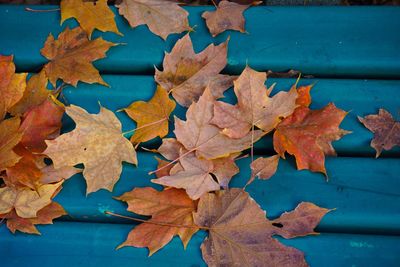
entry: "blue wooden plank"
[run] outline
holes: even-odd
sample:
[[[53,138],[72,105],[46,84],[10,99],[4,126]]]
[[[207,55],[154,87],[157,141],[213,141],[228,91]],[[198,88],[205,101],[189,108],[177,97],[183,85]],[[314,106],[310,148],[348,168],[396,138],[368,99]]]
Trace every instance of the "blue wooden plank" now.
[[[284,211],[291,210],[302,201],[309,201],[326,208],[336,208],[338,209],[326,215],[320,225],[319,230],[324,231],[400,234],[400,195],[398,189],[400,185],[400,159],[342,158],[329,158],[326,163],[330,181],[326,182],[323,175],[304,171],[297,171],[293,161],[281,161],[276,175],[267,181],[257,180],[246,189],[267,213],[269,217],[277,217]],[[127,212],[125,204],[111,198],[138,187],[152,186],[160,190],[161,186],[153,184],[149,180],[154,176],[149,176],[148,172],[155,169],[157,164],[151,153],[142,152],[138,154],[139,167],[125,164],[120,181],[116,185],[113,193],[104,190],[85,196],[86,185],[80,174],[65,182],[64,187],[60,194],[56,197],[56,201],[62,204],[71,216],[63,219],[70,220],[108,222],[127,222],[127,220],[120,219],[103,214],[106,210],[129,216],[136,216],[132,213]],[[231,186],[236,187],[243,187],[250,175],[249,165],[250,158],[238,160],[241,173],[233,178]]]
[[[342,124],[342,128],[354,132],[338,141],[333,143],[339,155],[352,156],[375,156],[375,150],[369,146],[373,135],[358,121],[357,116],[363,116],[377,112],[379,108],[385,108],[395,116],[398,112],[400,107],[400,81],[392,80],[353,80],[313,79],[302,79],[299,84],[316,84],[312,90],[313,103],[311,107],[315,109],[321,108],[330,102],[334,102],[338,107],[350,112]],[[112,75],[104,75],[105,81],[110,84],[112,88],[96,85],[79,84],[77,89],[70,87],[65,89],[64,93],[66,102],[81,106],[93,113],[98,111],[98,100],[104,106],[114,111],[126,107],[133,101],[150,99],[155,89],[155,84],[152,77],[148,76]],[[271,134],[256,143],[256,153],[272,153],[273,148]],[[288,90],[295,81],[294,79],[268,79],[268,86],[277,81],[276,93],[280,90]],[[125,132],[135,127],[133,121],[128,118],[123,111],[118,116],[122,121]],[[382,157],[389,156],[400,156],[400,146],[382,153]],[[144,147],[158,147],[160,139],[144,143]],[[226,100],[234,104],[235,98],[231,89],[227,94]],[[185,112],[184,108],[178,107],[175,114],[183,119]],[[72,122],[67,119],[65,130],[71,130],[73,126]]]
[[[211,42],[219,43],[230,37],[227,73],[239,73],[247,62],[257,69],[281,71],[295,69],[310,74],[321,76],[400,77],[400,36],[398,32],[400,25],[400,7],[271,7],[261,6],[249,9],[245,14],[247,21],[246,28],[249,34],[241,34],[237,32],[227,32],[214,39],[210,36],[201,17],[203,11],[212,9],[212,7],[185,7],[190,13],[190,22],[192,26],[196,25],[195,30],[191,35],[197,50],[202,49]],[[0,27],[1,35],[0,54],[15,54],[15,60],[19,71],[39,71],[41,64],[46,62],[39,52],[49,32],[57,35],[61,29],[59,25],[60,16],[58,12],[26,12],[23,6],[6,6],[0,6]],[[111,33],[103,34],[106,39],[127,44],[110,50],[107,59],[99,61],[96,65],[102,72],[115,73],[153,73],[153,65],[160,66],[165,49],[169,51],[179,36],[174,34],[165,42],[160,38],[150,33],[144,25],[133,30],[129,28],[128,23],[118,15],[117,24],[124,37],[120,37]],[[77,25],[72,20],[64,25]],[[52,9],[56,6],[43,6],[44,9]],[[98,32],[93,36],[99,36]]]
[[[0,255],[3,266],[39,266],[43,267],[52,266],[82,266],[86,267],[111,266],[206,266],[201,256],[200,245],[205,236],[205,232],[199,232],[193,237],[185,252],[180,241],[176,238],[169,244],[151,257],[147,257],[147,249],[129,247],[116,251],[115,247],[124,241],[132,226],[128,225],[85,223],[57,222],[53,225],[40,227],[43,236],[32,236],[20,234],[13,235],[8,232],[4,226],[0,226]],[[337,234],[324,234],[290,240],[281,240],[285,244],[298,248],[305,252],[307,262],[312,266],[374,266],[381,265],[386,267],[397,266],[400,261],[400,237],[395,236]]]

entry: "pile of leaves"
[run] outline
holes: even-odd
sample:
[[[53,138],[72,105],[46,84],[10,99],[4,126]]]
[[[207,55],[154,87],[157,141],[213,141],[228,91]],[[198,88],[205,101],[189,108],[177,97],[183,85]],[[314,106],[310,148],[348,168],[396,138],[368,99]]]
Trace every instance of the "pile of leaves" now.
[[[297,87],[297,82],[287,91],[273,92],[274,86],[266,88],[267,73],[254,70],[247,66],[239,76],[221,74],[227,63],[228,40],[218,45],[212,44],[199,53],[195,53],[189,33],[184,35],[165,56],[162,70],[155,69],[156,90],[149,102],[137,101],[123,109],[138,125],[131,131],[122,133],[122,125],[113,112],[101,106],[99,114],[90,114],[82,108],[74,105],[65,106],[56,99],[66,85],[77,86],[78,82],[95,83],[108,86],[91,62],[105,57],[107,50],[117,45],[101,38],[91,39],[93,30],[110,31],[120,35],[114,17],[105,0],[100,0],[95,3],[78,0],[62,0],[61,5],[61,22],[74,17],[81,25],[72,29],[67,28],[56,38],[50,33],[41,52],[49,61],[37,75],[16,74],[12,56],[0,56],[0,175],[4,183],[0,190],[0,215],[12,232],[39,233],[34,225],[51,223],[53,219],[66,214],[62,207],[51,200],[61,191],[64,180],[81,171],[86,181],[88,194],[103,189],[112,191],[122,172],[122,161],[138,165],[135,150],[140,144],[156,138],[163,138],[161,146],[151,152],[159,154],[157,169],[150,173],[156,176],[151,182],[163,186],[163,191],[158,191],[150,187],[136,188],[116,198],[128,204],[128,210],[140,215],[150,216],[149,220],[131,218],[142,223],[130,232],[126,241],[119,246],[147,247],[152,254],[167,244],[177,234],[185,247],[198,230],[209,230],[209,236],[201,246],[203,257],[209,265],[306,266],[303,253],[297,249],[285,246],[272,236],[277,235],[288,238],[315,234],[314,229],[329,210],[303,201],[293,211],[284,213],[277,219],[269,220],[264,212],[244,189],[256,179],[269,179],[275,174],[280,159],[285,159],[286,153],[294,156],[299,170],[306,169],[327,175],[325,167],[325,156],[336,155],[332,143],[350,132],[338,128],[347,113],[330,103],[320,110],[310,110],[312,85]],[[169,34],[192,30],[187,19],[188,13],[174,2],[155,0],[123,0],[117,7],[133,28],[145,23],[150,30],[165,40]],[[250,6],[222,0],[216,10],[202,15],[213,36],[229,29],[245,32],[242,12]],[[387,149],[399,144],[399,123],[394,121],[387,112],[381,111],[379,117],[370,116],[360,120],[377,135],[373,145],[379,154],[382,148]],[[235,161],[246,156],[251,156],[251,175],[243,188],[229,188],[230,180],[240,171]],[[255,158],[253,148],[255,143],[269,133],[273,135],[273,145],[277,155]],[[61,121],[64,112],[77,124],[74,130],[60,135]],[[170,117],[178,104],[187,108],[185,120]],[[224,102],[224,92],[233,86],[237,104]],[[173,127],[175,138],[165,138]],[[381,124],[387,121],[389,125],[383,130]],[[124,136],[133,131],[130,141]],[[75,167],[79,164],[83,164],[83,170]],[[47,89],[49,82],[54,90]]]

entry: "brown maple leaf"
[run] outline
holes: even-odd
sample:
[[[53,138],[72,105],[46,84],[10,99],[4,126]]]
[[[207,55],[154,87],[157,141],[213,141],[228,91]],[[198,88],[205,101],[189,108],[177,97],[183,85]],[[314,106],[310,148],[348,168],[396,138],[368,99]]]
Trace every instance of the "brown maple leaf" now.
[[[374,137],[371,142],[371,147],[376,150],[376,159],[381,154],[382,150],[389,150],[396,146],[400,146],[400,122],[394,120],[391,114],[387,111],[383,109],[380,109],[378,114],[365,116],[364,118],[358,116],[358,118],[363,125],[372,132],[374,133]]]
[[[215,101],[208,87],[197,103],[193,103],[189,108],[186,114],[187,121],[183,121],[175,117],[175,128],[174,132],[178,141],[190,152],[196,151],[196,156],[200,158],[213,159],[226,157],[234,153],[243,151],[251,146],[251,145],[262,137],[264,133],[261,131],[256,130],[253,134],[248,134],[240,139],[232,139],[222,133],[221,134],[221,129],[210,123],[213,116],[214,104]]]
[[[331,103],[319,110],[311,110],[306,107],[298,107],[293,114],[283,120],[277,127],[273,137],[274,149],[282,158],[285,158],[285,151],[295,156],[298,170],[307,169],[316,172],[321,172],[327,175],[325,167],[325,155],[337,155],[331,143],[332,142],[351,132],[345,130],[339,129],[339,125],[348,113],[338,108]]]
[[[193,49],[193,45],[188,33],[183,38],[179,39],[173,48],[170,53],[166,53],[163,64],[163,72],[156,69],[155,78],[156,82],[168,91],[172,91],[172,95],[179,104],[183,106],[188,107],[193,101],[197,101],[204,91],[207,86],[210,88],[212,95],[216,98],[223,97],[223,92],[231,87],[233,80],[237,77],[219,74],[226,65],[227,61],[227,49],[228,41],[216,46],[212,44],[200,53],[196,54]]]
[[[6,169],[6,168],[14,166],[20,159],[21,157],[17,154],[13,150],[15,146],[19,143],[22,138],[23,134],[19,131],[20,123],[20,118],[14,117],[0,122],[0,172]]]
[[[43,153],[47,155],[52,159],[55,169],[69,166],[71,167],[83,162],[84,166],[83,175],[87,183],[87,194],[94,192],[100,189],[105,189],[112,191],[114,185],[119,179],[122,169],[122,162],[125,161],[133,164],[137,164],[136,152],[131,142],[122,135],[121,130],[121,124],[113,112],[102,107],[99,114],[90,114],[83,109],[77,106],[72,105],[66,108],[66,113],[76,122],[76,127],[72,132],[66,133],[53,140],[47,140],[46,143],[48,147]]]
[[[150,30],[150,31],[166,40],[168,36],[173,33],[182,33],[180,32],[191,30],[188,19],[189,13],[178,5],[178,4],[171,1],[159,0],[122,0],[122,3],[116,5],[119,10],[119,13],[127,19],[131,27],[136,27],[140,25],[146,24]]]
[[[114,19],[115,15],[109,7],[106,0],[89,1],[79,0],[62,0],[60,4],[61,12],[61,24],[66,20],[70,18],[75,18],[79,23],[81,28],[86,32],[90,39],[93,31],[97,29],[103,32],[109,31],[122,35],[118,30],[117,26]]]
[[[279,161],[279,155],[273,155],[275,156],[267,157],[260,157],[255,160],[250,164],[251,172],[251,176],[248,182],[247,181],[247,185],[253,182],[256,177],[260,178],[258,179],[266,180],[270,178],[276,173]]]
[[[283,214],[278,220],[270,221],[265,217],[265,213],[260,207],[247,193],[240,189],[229,189],[231,190],[220,191],[203,195],[199,202],[197,211],[194,215],[194,222],[198,226],[209,230],[209,236],[201,246],[203,257],[208,266],[307,266],[302,252],[292,247],[287,247],[271,236],[278,234],[288,238],[312,234],[316,234],[313,230],[322,218],[329,210],[318,207],[310,203],[302,203],[292,212]]]
[[[23,97],[26,86],[26,81],[27,73],[15,74],[15,66],[13,62],[13,56],[4,56],[0,55],[0,109],[0,121],[4,118],[7,112]]]
[[[220,1],[215,11],[207,11],[202,14],[202,17],[206,20],[206,24],[209,30],[213,37],[227,30],[234,30],[239,31],[243,33],[245,32],[245,19],[242,13],[251,5],[243,5],[228,1]],[[251,4],[257,5],[261,3],[261,1],[256,1]]]
[[[221,101],[217,101],[214,106],[214,117],[210,122],[223,129],[223,133],[232,138],[241,138],[249,133],[250,129],[255,126],[267,133],[273,130],[275,127],[283,118],[292,114],[296,106],[296,100],[298,96],[295,86],[288,92],[281,91],[272,97],[269,97],[273,87],[267,89],[265,86],[266,76],[266,72],[258,72],[253,70],[247,66],[238,79],[234,83],[234,90],[238,100],[237,105],[232,105]]]
[[[49,35],[44,46],[41,50],[41,54],[51,61],[44,66],[45,72],[53,86],[56,86],[57,79],[62,79],[65,83],[70,84],[76,87],[78,81],[89,83],[98,83],[103,85],[107,85],[101,77],[98,70],[92,65],[92,62],[105,57],[105,55],[109,48],[118,45],[111,42],[106,41],[101,38],[98,38],[94,40],[89,40],[87,34],[79,27],[72,29],[72,30],[67,27],[62,33],[60,33],[57,40],[55,40],[52,34]]]
[[[54,219],[62,216],[67,214],[61,205],[55,202],[51,202],[50,204],[37,212],[37,217],[33,218],[23,218],[18,216],[14,210],[6,214],[0,216],[0,218],[7,220],[7,226],[12,233],[14,233],[17,231],[30,234],[41,234],[36,227],[36,225],[48,224],[52,224]]]
[[[127,202],[129,211],[142,215],[151,216],[151,219],[146,222],[139,225],[129,233],[127,240],[118,247],[119,248],[126,246],[145,247],[149,247],[149,255],[151,255],[169,243],[175,235],[179,235],[185,248],[192,237],[199,229],[193,224],[192,212],[196,209],[196,203],[187,196],[185,191],[176,189],[168,189],[161,192],[149,187],[144,188],[136,188],[132,191],[124,194],[116,199]]]
[[[131,139],[132,144],[136,144],[150,140],[158,136],[161,138],[167,135],[169,130],[169,117],[175,108],[176,104],[173,100],[170,99],[166,90],[158,86],[156,91],[151,100],[147,102],[141,101],[134,102],[128,107],[123,110],[128,114],[128,116],[137,122],[137,127]]]

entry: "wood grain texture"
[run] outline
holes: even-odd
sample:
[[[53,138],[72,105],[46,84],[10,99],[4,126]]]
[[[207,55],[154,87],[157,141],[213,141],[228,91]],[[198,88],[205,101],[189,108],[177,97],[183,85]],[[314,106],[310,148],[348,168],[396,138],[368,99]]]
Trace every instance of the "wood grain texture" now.
[[[213,39],[209,34],[201,15],[206,9],[211,11],[212,7],[185,7],[190,13],[190,26],[196,25],[195,31],[191,35],[197,51],[204,49],[211,42],[221,43],[230,35],[227,72],[239,74],[248,62],[254,69],[281,71],[295,69],[307,74],[322,76],[373,77],[400,77],[400,35],[396,33],[400,27],[400,7],[274,7],[260,6],[251,8],[245,12],[247,34],[230,31],[224,33]],[[19,71],[38,71],[46,60],[38,54],[49,32],[57,34],[63,29],[59,25],[60,16],[58,12],[37,13],[24,11],[24,6],[0,6],[0,28],[2,33],[1,54],[15,54],[15,61]],[[126,45],[112,49],[107,58],[95,64],[101,72],[116,73],[153,73],[153,65],[160,67],[165,49],[169,51],[180,35],[171,35],[165,43],[160,37],[153,35],[144,25],[131,30],[128,23],[119,15],[116,24],[125,37],[110,33],[102,34],[106,40],[125,43]],[[77,25],[74,21],[69,19],[62,27]],[[55,8],[55,6],[42,6],[43,9]],[[99,32],[95,32],[93,38],[99,36]]]

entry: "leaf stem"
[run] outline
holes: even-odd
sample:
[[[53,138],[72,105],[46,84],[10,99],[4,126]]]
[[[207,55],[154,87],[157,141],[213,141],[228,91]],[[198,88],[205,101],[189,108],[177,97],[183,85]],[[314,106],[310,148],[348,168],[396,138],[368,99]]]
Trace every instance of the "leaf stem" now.
[[[31,12],[51,12],[60,11],[60,8],[48,9],[44,10],[46,9],[41,10],[43,9],[34,9],[26,7],[25,10]]]
[[[188,228],[198,228],[204,230],[208,230],[211,228],[205,227],[201,227],[194,225],[183,225],[175,224],[160,222],[153,221],[136,218],[125,216],[108,211],[104,211],[105,214],[113,216],[130,220],[138,222],[147,223],[156,225],[173,227]]]
[[[168,120],[167,118],[162,118],[164,119],[161,119],[157,121],[143,125],[132,130],[127,131],[122,133],[122,135],[125,135],[136,131],[137,130],[148,127],[149,126],[151,126],[162,122]]]
[[[165,165],[155,170],[148,173],[150,175],[151,175],[171,165],[172,164],[173,164],[178,161],[184,157],[197,149],[198,148],[193,148],[195,149],[192,149],[188,151],[181,155],[177,158]]]

